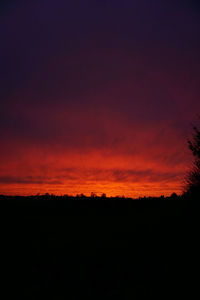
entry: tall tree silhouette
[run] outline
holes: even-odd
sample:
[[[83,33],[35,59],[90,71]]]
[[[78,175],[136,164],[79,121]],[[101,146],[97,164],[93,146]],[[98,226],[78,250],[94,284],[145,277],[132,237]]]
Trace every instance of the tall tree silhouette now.
[[[192,169],[188,172],[185,179],[186,183],[186,190],[185,188],[186,193],[194,195],[200,195],[200,128],[199,128],[195,126],[193,128],[193,135],[192,140],[188,140],[188,145],[190,150],[191,150],[194,157],[194,161]]]

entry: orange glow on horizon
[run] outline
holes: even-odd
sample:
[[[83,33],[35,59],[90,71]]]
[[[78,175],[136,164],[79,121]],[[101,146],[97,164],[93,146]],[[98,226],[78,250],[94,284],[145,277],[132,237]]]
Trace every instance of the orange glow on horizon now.
[[[174,192],[181,195],[181,189],[178,182],[173,185],[164,184],[162,185],[142,184],[129,184],[125,183],[121,184],[113,183],[103,183],[95,184],[93,183],[84,185],[80,184],[76,184],[68,182],[68,183],[61,185],[53,185],[55,186],[45,184],[41,185],[35,184],[30,185],[30,184],[25,185],[17,184],[5,184],[3,187],[2,185],[0,190],[2,195],[19,195],[26,196],[30,195],[43,194],[47,193],[57,195],[66,195],[75,196],[79,194],[83,194],[86,196],[90,196],[92,192],[99,196],[105,193],[107,197],[123,196],[128,197],[135,198],[147,196],[158,197],[162,195],[166,196],[170,196]]]
[[[75,196],[82,193],[88,197],[92,192],[100,196],[103,192],[108,196],[122,196],[135,198],[146,196],[159,196],[163,195],[168,196],[174,192],[181,194],[181,182],[184,166],[181,162],[173,167],[161,161],[152,159],[152,154],[145,157],[144,153],[132,155],[122,155],[112,154],[105,151],[89,151],[88,153],[68,152],[57,152],[47,151],[44,156],[43,151],[30,149],[30,152],[22,155],[19,161],[14,160],[9,162],[9,168],[12,169],[12,176],[6,171],[8,167],[8,163],[2,164],[0,171],[1,180],[0,189],[0,194],[13,195],[30,195],[50,193],[57,195],[62,195],[66,194]]]

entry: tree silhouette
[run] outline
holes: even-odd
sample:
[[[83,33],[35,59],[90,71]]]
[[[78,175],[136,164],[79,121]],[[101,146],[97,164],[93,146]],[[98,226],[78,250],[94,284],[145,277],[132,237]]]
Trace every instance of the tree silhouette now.
[[[186,193],[193,195],[200,195],[200,128],[199,128],[195,126],[193,128],[193,135],[192,140],[188,140],[188,145],[190,150],[191,150],[194,157],[194,161],[192,169],[188,172],[185,179],[186,183],[185,189]]]

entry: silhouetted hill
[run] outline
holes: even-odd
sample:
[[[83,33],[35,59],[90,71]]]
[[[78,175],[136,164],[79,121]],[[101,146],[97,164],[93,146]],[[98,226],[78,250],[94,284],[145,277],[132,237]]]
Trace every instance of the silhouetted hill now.
[[[192,275],[192,265],[195,261],[195,225],[197,221],[194,217],[194,201],[180,197],[162,199],[141,200],[121,199],[109,199],[72,197],[59,197],[46,195],[44,196],[16,197],[0,196],[2,221],[2,234],[1,238],[3,251],[1,256],[3,264],[2,273],[7,297],[13,296],[28,299],[79,299],[83,297],[87,299],[109,299],[113,297],[122,299],[140,299],[151,296],[161,299],[167,299],[173,296],[179,298],[184,295],[189,297],[194,289],[190,282]]]

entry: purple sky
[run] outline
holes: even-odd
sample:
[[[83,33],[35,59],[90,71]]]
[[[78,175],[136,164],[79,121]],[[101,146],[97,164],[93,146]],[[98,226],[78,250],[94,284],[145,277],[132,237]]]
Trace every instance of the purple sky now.
[[[13,194],[21,193],[25,194],[50,191],[57,193],[105,192],[109,195],[124,194],[128,196],[169,194],[174,191],[180,192],[183,176],[192,159],[187,148],[187,139],[191,130],[191,125],[200,111],[200,8],[199,1],[146,0],[94,1],[36,0],[32,1],[2,1],[0,8],[0,135],[1,142],[0,155],[0,193]]]

